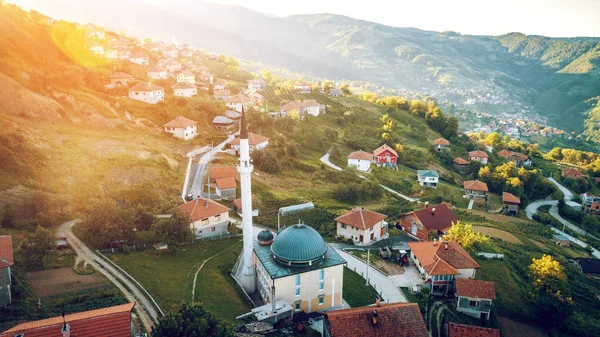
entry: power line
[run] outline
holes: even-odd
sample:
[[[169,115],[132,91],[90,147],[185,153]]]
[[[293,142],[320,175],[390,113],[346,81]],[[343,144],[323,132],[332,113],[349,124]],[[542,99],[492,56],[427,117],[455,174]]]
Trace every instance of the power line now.
[[[44,304],[41,302],[41,298],[38,297],[29,291],[27,287],[18,279],[14,273],[13,272],[12,277],[18,282],[22,289],[23,289],[31,296],[35,299],[37,300],[39,306],[42,307],[52,314],[54,316],[59,316],[55,313]]]

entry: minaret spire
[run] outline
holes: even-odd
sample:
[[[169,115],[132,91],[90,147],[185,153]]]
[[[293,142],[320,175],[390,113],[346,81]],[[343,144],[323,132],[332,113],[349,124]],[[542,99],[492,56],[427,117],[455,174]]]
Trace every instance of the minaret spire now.
[[[246,116],[244,106],[242,101],[241,121],[240,124],[240,139],[248,139],[247,126]]]

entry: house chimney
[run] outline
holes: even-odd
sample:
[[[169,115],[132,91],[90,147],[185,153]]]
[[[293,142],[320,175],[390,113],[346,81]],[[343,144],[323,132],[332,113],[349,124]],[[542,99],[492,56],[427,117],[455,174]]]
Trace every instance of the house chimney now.
[[[205,200],[204,203],[204,207],[207,208],[208,208],[208,200]]]
[[[433,246],[437,246],[437,240],[435,237],[433,240]]]
[[[380,300],[377,296],[376,299],[375,305],[376,307],[380,307]]]
[[[448,243],[446,242],[444,242],[444,249],[447,250],[448,250]]]
[[[431,211],[432,215],[436,214],[435,213],[435,209],[436,210],[434,206]]]
[[[429,204],[428,200],[427,202],[426,200],[424,203],[424,208],[427,208]]]
[[[62,313],[63,321],[63,325],[61,330],[62,336],[63,337],[69,337],[71,336],[70,331],[70,326],[66,323],[65,316],[64,312]]]
[[[378,314],[376,310],[373,310],[372,313],[372,321],[373,325],[377,325],[377,322]]]

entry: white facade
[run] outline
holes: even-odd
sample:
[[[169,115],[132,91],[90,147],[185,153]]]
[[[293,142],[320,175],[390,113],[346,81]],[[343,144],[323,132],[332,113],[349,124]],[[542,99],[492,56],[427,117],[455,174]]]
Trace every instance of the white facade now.
[[[242,103],[240,102],[225,102],[226,106],[230,109],[241,113],[242,109]],[[247,108],[253,106],[253,103],[251,102],[244,102],[244,107]]]
[[[269,140],[267,139],[266,141],[259,143],[255,145],[249,145],[249,151],[251,152],[255,150],[262,150],[266,148],[269,144]],[[240,151],[240,146],[239,144],[235,144],[230,147],[237,153],[241,152]]]
[[[193,88],[178,88],[174,89],[174,94],[175,96],[189,98],[194,96],[197,95],[197,88],[195,87]]]
[[[306,114],[314,116],[319,116],[320,112],[320,105],[312,106],[306,106]]]
[[[361,159],[354,159],[348,158],[348,167],[354,167],[359,171],[364,172],[368,172],[370,168],[371,160]]]
[[[129,98],[135,100],[151,104],[156,104],[159,102],[164,100],[164,90],[160,89],[162,90],[148,91],[134,91],[136,90],[129,91]]]
[[[188,126],[184,128],[178,128],[164,127],[164,131],[172,134],[173,136],[174,137],[186,140],[192,139],[198,136],[197,131],[196,125],[191,125],[193,126]]]
[[[213,89],[216,91],[218,91],[225,90],[226,88],[226,84],[215,84]]]
[[[131,62],[140,65],[145,66],[149,64],[149,58],[146,56],[142,57],[130,57],[129,60]]]
[[[373,227],[366,229],[362,229],[338,222],[336,224],[337,230],[335,235],[343,237],[346,239],[352,239],[355,244],[361,244],[366,245],[379,240],[386,235],[386,230],[387,226],[383,220],[374,225]]]
[[[227,227],[230,221],[229,216],[229,212],[228,211],[203,219],[201,219],[191,223],[190,225],[196,237],[208,237],[216,235],[223,234],[227,232]]]
[[[108,59],[117,59],[118,57],[118,50],[114,49],[107,49],[105,52],[104,57]]]
[[[176,78],[177,82],[178,83],[182,83],[195,84],[195,75],[192,73],[188,74],[181,72],[183,73],[179,73]]]

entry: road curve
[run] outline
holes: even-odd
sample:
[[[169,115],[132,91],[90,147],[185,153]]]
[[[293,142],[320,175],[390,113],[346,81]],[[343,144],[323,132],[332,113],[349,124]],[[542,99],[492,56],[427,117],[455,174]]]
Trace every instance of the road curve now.
[[[158,320],[159,315],[153,306],[151,300],[146,297],[129,279],[90,249],[80,240],[73,234],[72,230],[73,226],[80,222],[81,218],[62,223],[57,230],[56,235],[60,237],[66,237],[67,241],[75,251],[80,259],[84,260],[102,274],[118,288],[130,302],[137,302],[137,313],[147,332],[151,332],[154,322]]]

